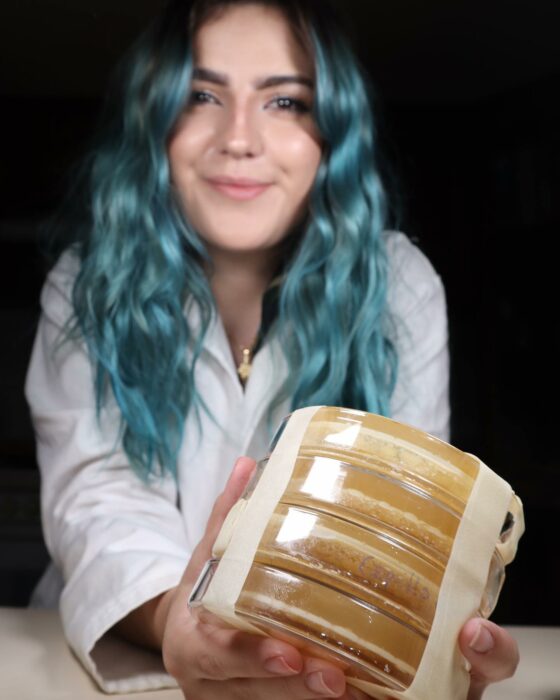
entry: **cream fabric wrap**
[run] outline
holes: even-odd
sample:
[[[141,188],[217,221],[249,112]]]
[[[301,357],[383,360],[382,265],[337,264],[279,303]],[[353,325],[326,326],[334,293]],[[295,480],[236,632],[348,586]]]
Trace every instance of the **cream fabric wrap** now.
[[[441,586],[431,631],[422,659],[412,683],[406,691],[387,690],[374,683],[349,678],[348,682],[377,699],[402,698],[408,700],[463,700],[468,693],[469,676],[457,643],[458,634],[465,621],[477,613],[486,584],[490,562],[513,494],[511,487],[481,462],[480,468],[456,535]],[[214,552],[221,560],[202,600],[204,607],[239,628],[262,634],[259,630],[235,614],[235,608],[266,526],[290,480],[300,445],[310,422],[320,407],[310,407],[293,412],[250,498],[239,501],[229,514],[215,543]]]

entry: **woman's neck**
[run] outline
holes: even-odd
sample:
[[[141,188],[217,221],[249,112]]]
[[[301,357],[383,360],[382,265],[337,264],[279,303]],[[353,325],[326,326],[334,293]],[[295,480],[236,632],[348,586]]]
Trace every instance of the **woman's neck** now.
[[[236,365],[241,362],[244,349],[252,349],[256,340],[261,321],[262,298],[273,276],[278,261],[276,255],[271,255],[270,251],[231,254],[230,252],[210,251],[212,262],[212,268],[208,278]]]

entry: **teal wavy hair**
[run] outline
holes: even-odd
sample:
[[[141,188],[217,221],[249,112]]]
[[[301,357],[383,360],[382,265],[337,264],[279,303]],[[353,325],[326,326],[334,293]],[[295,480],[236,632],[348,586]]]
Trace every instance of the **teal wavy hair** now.
[[[84,338],[95,370],[95,389],[98,411],[103,408],[109,388],[120,408],[123,445],[133,468],[145,479],[166,472],[175,473],[187,415],[197,416],[204,403],[193,377],[206,332],[216,308],[204,269],[208,257],[205,247],[187,220],[170,183],[166,144],[188,96],[192,64],[191,47],[194,32],[211,13],[240,0],[174,0],[130,51],[121,68],[108,102],[111,115],[85,164],[77,197],[81,220],[72,224],[71,240],[81,262],[73,290],[74,315],[67,335]],[[315,117],[323,143],[323,157],[309,200],[309,214],[284,265],[277,318],[269,332],[280,339],[291,371],[276,401],[291,396],[292,408],[316,404],[349,406],[387,415],[396,374],[397,356],[386,334],[387,261],[382,235],[386,214],[386,199],[376,166],[375,132],[367,83],[330,6],[323,0],[270,0],[262,3],[280,8],[314,60],[316,74]],[[196,328],[187,323],[186,308],[197,308]]]

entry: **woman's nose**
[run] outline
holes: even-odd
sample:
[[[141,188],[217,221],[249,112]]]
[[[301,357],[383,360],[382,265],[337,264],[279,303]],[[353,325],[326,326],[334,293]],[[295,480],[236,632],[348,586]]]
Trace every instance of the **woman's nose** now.
[[[243,105],[240,105],[225,111],[224,120],[220,137],[220,149],[222,153],[238,158],[258,156],[262,151],[263,141],[258,115]]]

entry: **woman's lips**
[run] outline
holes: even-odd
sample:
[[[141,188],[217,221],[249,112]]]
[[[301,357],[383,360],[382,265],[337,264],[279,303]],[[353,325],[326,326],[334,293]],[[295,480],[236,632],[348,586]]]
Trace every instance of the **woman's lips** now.
[[[250,200],[257,197],[270,187],[270,183],[247,179],[213,178],[208,178],[208,183],[215,189],[226,196],[238,200]]]

